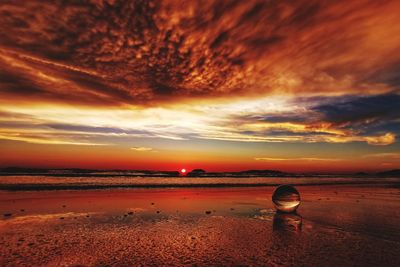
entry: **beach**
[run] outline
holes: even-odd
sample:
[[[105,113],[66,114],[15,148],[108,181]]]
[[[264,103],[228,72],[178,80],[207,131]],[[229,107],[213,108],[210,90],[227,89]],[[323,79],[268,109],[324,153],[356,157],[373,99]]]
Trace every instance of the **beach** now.
[[[0,209],[1,213],[0,228],[0,266],[118,266],[147,265],[167,266],[198,265],[225,265],[245,266],[249,265],[292,266],[400,266],[400,190],[399,183],[395,181],[380,183],[296,185],[301,197],[301,204],[296,214],[282,214],[276,212],[271,200],[275,186],[214,187],[122,188],[79,190],[39,190],[21,191],[3,190],[0,194]]]

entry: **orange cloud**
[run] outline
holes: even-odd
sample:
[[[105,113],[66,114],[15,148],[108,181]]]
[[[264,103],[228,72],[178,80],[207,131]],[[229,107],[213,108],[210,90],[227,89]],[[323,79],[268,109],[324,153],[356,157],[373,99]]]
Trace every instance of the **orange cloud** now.
[[[230,144],[230,154],[246,154],[247,162],[257,166],[265,164],[306,163],[314,161],[321,165],[337,164],[331,159],[342,158],[337,155],[297,155],[296,150],[307,151],[303,146],[342,144],[366,146],[372,151],[389,153],[397,146],[400,92],[400,32],[399,1],[319,1],[315,0],[285,1],[182,1],[176,0],[154,1],[100,1],[83,2],[9,1],[0,5],[0,121],[0,142],[16,144],[23,141],[26,146],[67,145],[76,149],[81,146],[91,150],[110,151],[116,147],[124,150],[124,159],[117,158],[129,167],[131,156],[137,160],[150,158],[153,153],[133,153],[158,150],[157,156],[166,162],[171,161],[162,146],[177,142],[170,150],[178,153],[182,146],[205,142],[211,144]],[[253,153],[246,151],[256,143],[263,145],[291,145],[295,147],[289,155]],[[191,158],[188,150],[178,160]],[[222,156],[218,152],[209,165]],[[236,166],[242,161],[235,158]],[[205,151],[200,158],[207,158]],[[210,145],[209,150],[217,149]]]
[[[118,1],[112,3],[100,1],[91,3],[62,4],[39,1],[31,2],[9,2],[0,6],[0,62],[0,97],[5,99],[24,102],[28,96],[31,101],[76,103],[91,105],[153,104],[163,102],[178,101],[182,98],[208,98],[228,96],[250,96],[294,93],[336,95],[347,93],[378,94],[390,91],[397,87],[392,84],[398,71],[400,40],[399,1],[372,2],[364,0],[351,2],[345,1],[323,2],[319,1],[273,2],[244,1],[234,2],[204,1],[169,1],[128,2]]]
[[[337,124],[321,121],[320,113],[313,111],[308,112],[307,101],[302,107],[300,101],[294,108],[292,98],[280,98],[276,100],[282,111],[278,113],[272,98],[254,100],[240,100],[226,104],[220,103],[189,103],[166,107],[143,108],[129,107],[109,109],[96,107],[83,109],[78,107],[60,106],[39,106],[35,107],[13,106],[5,106],[2,113],[6,115],[0,122],[0,139],[23,141],[37,143],[59,144],[94,145],[116,145],[123,141],[126,146],[130,144],[129,138],[158,138],[168,140],[193,140],[198,139],[249,142],[293,142],[312,143],[321,142],[334,143],[365,142],[371,145],[390,145],[396,141],[395,134],[384,129],[384,133],[380,130],[376,132],[364,133],[355,125],[353,129],[347,125]],[[285,115],[288,111],[291,115],[299,110],[304,110],[305,117],[293,117]],[[137,151],[150,151],[150,147],[131,147]],[[14,117],[20,117],[18,123],[14,122]],[[375,127],[362,125],[361,128]],[[255,118],[254,114],[264,114]],[[238,118],[237,113],[243,114]],[[214,112],[210,117],[210,110]],[[349,124],[353,123],[350,117]]]

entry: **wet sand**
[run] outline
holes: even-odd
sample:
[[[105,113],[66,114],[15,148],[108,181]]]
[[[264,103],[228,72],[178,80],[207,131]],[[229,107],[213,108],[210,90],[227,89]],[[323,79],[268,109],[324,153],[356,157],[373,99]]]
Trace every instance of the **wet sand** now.
[[[323,185],[317,186],[303,185],[297,187],[303,199],[297,214],[289,215],[276,214],[270,198],[275,187],[216,188],[120,189],[98,190],[31,191],[0,191],[0,266],[98,266],[113,265],[117,266],[148,265],[166,266],[189,265],[225,265],[316,266],[400,266],[400,189],[397,184],[366,185]]]
[[[212,188],[221,187],[255,187],[276,186],[284,184],[297,185],[336,185],[340,184],[377,185],[400,185],[400,178],[367,177],[340,177],[336,176],[316,177],[298,177],[294,178],[284,177],[195,177],[170,177],[166,178],[156,177],[128,177],[115,175],[111,175],[103,177],[83,176],[82,177],[70,176],[56,177],[58,176],[30,175],[22,175],[14,176],[10,175],[0,176],[0,190],[19,191],[58,190],[82,190],[105,189],[128,188],[191,188],[208,187]]]

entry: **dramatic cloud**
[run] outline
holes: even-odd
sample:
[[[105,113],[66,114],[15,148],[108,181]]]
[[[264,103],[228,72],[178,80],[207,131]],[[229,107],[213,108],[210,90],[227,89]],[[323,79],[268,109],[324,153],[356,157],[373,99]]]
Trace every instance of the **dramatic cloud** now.
[[[313,107],[313,110],[323,114],[323,120],[329,122],[339,125],[345,125],[349,123],[356,124],[370,124],[376,122],[377,120],[382,121],[393,120],[400,119],[400,111],[399,107],[400,101],[400,95],[396,94],[382,94],[384,95],[379,95],[363,97],[358,96],[344,97],[333,100],[332,98],[330,103],[320,105]]]
[[[271,1],[166,1],[3,1],[0,7],[0,95],[2,99],[27,100],[67,102],[71,103],[111,105],[159,103],[180,98],[277,94],[288,93],[322,93],[326,94],[359,93],[366,94],[387,92],[399,88],[400,36],[400,26],[398,12],[400,5],[398,1]]]
[[[365,97],[348,96],[344,97],[332,97],[327,99],[282,97],[274,98],[268,97],[256,100],[239,100],[226,103],[177,104],[169,107],[149,107],[145,109],[126,108],[112,109],[66,107],[22,107],[4,106],[2,113],[7,115],[0,121],[0,137],[4,139],[17,140],[43,143],[47,138],[51,144],[59,138],[60,143],[71,143],[84,144],[88,143],[108,145],[123,143],[127,145],[135,138],[156,138],[176,140],[210,139],[249,142],[299,142],[308,143],[327,142],[331,143],[364,142],[373,145],[388,145],[394,143],[400,131],[390,131],[384,127],[388,123],[399,124],[400,118],[396,103],[399,97],[393,94]],[[382,100],[388,105],[382,105]]]
[[[40,153],[44,162],[58,154],[61,167],[71,160],[82,162],[90,161],[89,152],[93,150],[93,162],[102,157],[112,165],[126,160],[126,166],[142,160],[154,160],[155,164],[179,159],[196,162],[201,158],[216,164],[221,161],[237,166],[245,161],[255,167],[284,164],[340,166],[348,163],[340,159],[362,160],[369,167],[376,160],[399,167],[397,154],[400,132],[400,2],[395,0],[322,1],[318,0],[281,1],[170,0],[128,1],[109,0],[75,1],[47,0],[17,1],[4,0],[0,4],[0,142],[10,153],[4,153],[2,160],[23,165],[28,153],[33,161]]]

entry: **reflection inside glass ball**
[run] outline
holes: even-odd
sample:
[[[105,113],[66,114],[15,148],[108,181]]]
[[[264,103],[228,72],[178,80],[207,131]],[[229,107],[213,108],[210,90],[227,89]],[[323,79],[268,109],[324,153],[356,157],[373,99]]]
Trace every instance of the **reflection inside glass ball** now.
[[[300,232],[302,227],[302,218],[299,214],[293,213],[284,213],[278,212],[274,215],[273,222],[273,231],[277,231]]]
[[[277,210],[281,212],[285,212],[288,213],[293,212],[297,209],[300,204],[300,195],[298,191],[292,186],[288,185],[280,185],[274,192],[272,198],[272,200]]]

